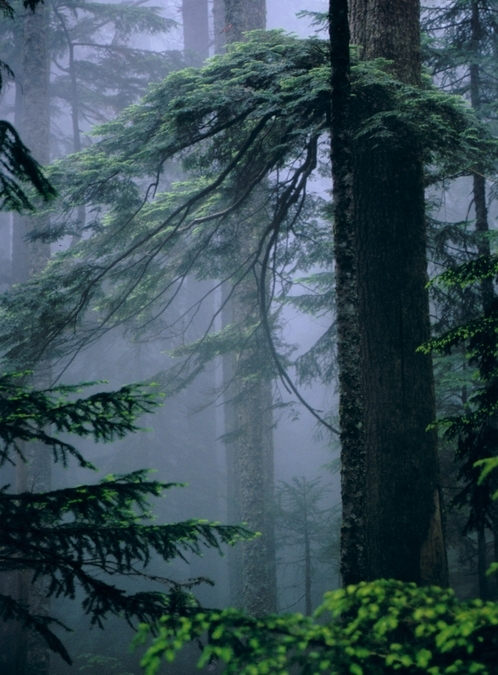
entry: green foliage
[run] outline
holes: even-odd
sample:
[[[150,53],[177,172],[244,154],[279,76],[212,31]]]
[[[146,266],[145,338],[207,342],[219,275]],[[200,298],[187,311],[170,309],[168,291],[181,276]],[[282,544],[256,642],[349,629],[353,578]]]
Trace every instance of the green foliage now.
[[[427,34],[424,49],[424,60],[436,77],[440,87],[469,99],[474,98],[472,105],[479,109],[478,115],[492,123],[496,116],[496,50],[498,42],[497,1],[493,0],[455,0],[439,6],[425,7],[423,12],[422,29]],[[478,72],[478,92],[472,92],[471,72],[473,68]]]
[[[52,200],[57,193],[44,174],[40,166],[31,155],[29,149],[24,145],[15,128],[7,120],[0,120],[0,210],[7,210],[21,212],[34,210],[33,199],[29,189],[46,201]],[[4,15],[3,22],[12,25],[14,16],[14,10],[8,2],[1,2],[0,9]],[[13,78],[14,74],[11,67],[2,60],[0,64],[0,90],[5,85],[4,77]],[[40,0],[25,0],[24,6],[33,9]]]
[[[193,519],[177,523],[153,524],[149,501],[176,484],[150,480],[146,470],[124,475],[108,476],[96,484],[38,493],[10,493],[5,485],[0,491],[0,572],[22,571],[31,575],[33,581],[40,577],[46,580],[47,596],[75,598],[76,592],[82,597],[82,607],[93,623],[103,628],[103,620],[112,613],[131,623],[135,620],[152,623],[165,614],[188,613],[198,608],[190,588],[208,580],[199,577],[183,583],[148,573],[147,567],[155,555],[165,561],[191,554],[200,555],[204,546],[222,551],[220,546],[250,536],[244,528]],[[13,452],[22,453],[21,443],[38,443],[35,452],[52,451],[56,460],[74,456],[84,467],[92,467],[74,447],[46,430],[49,425],[58,430],[106,442],[137,430],[136,417],[157,405],[157,399],[141,385],[127,386],[116,392],[101,392],[84,399],[70,400],[69,395],[77,391],[76,387],[63,386],[43,391],[29,389],[11,376],[4,376],[0,382],[0,435],[2,442],[1,456],[5,462]],[[5,620],[14,619],[43,636],[49,648],[71,662],[63,644],[52,628],[65,626],[50,616],[37,616],[10,595],[0,595],[0,617]],[[162,589],[130,593],[112,583],[116,575],[121,579],[132,577],[162,584]]]
[[[479,461],[495,455],[498,444],[498,431],[495,421],[498,409],[498,302],[495,297],[484,313],[469,321],[447,331],[420,348],[428,353],[431,349],[444,355],[463,347],[470,368],[474,370],[473,387],[468,396],[464,409],[455,414],[439,419],[438,424],[445,429],[444,435],[449,440],[457,440],[457,456],[461,462],[459,477],[464,484],[451,502],[460,508],[467,505],[471,508],[464,531],[472,530],[482,526],[491,527],[492,493],[492,483],[479,480]],[[438,277],[434,283],[440,283],[443,287],[457,285],[464,287],[471,284],[479,283],[496,275],[497,266],[495,257],[482,256],[449,270]]]
[[[44,175],[39,165],[31,155],[28,149],[22,142],[15,128],[8,122],[0,119],[0,210],[23,211],[32,211],[34,207],[32,199],[28,193],[28,188],[32,187],[40,197],[46,200],[52,200],[56,194],[55,190]]]
[[[356,74],[352,92],[354,102],[352,110],[359,118],[356,134],[357,138],[367,135],[381,141],[387,138],[394,138],[401,131],[412,138],[417,139],[424,154],[427,175],[426,182],[432,184],[453,176],[469,175],[477,164],[488,169],[496,158],[497,143],[486,126],[481,124],[470,107],[458,96],[436,89],[429,78],[425,78],[422,87],[409,86],[392,78],[388,72],[389,62],[381,59],[365,63],[361,62],[351,70]],[[368,100],[374,101],[377,112],[366,120],[361,118],[364,102]]]
[[[123,321],[137,331],[155,322],[167,329],[166,312],[179,296],[185,276],[226,280],[235,290],[249,274],[257,278],[259,288],[279,288],[284,266],[293,265],[289,252],[302,259],[311,237],[318,245],[308,248],[324,258],[318,230],[330,232],[318,214],[320,205],[308,197],[308,180],[328,153],[326,136],[330,118],[330,76],[328,43],[315,39],[301,40],[274,31],[254,33],[249,41],[232,46],[227,54],[213,58],[201,69],[183,69],[153,87],[140,103],[126,109],[118,119],[95,130],[101,138],[86,151],[57,163],[51,176],[63,196],[53,211],[50,229],[32,235],[52,239],[75,231],[79,205],[88,207],[88,238],[55,258],[40,277],[2,299],[0,342],[15,363],[31,362],[49,347],[66,353]],[[385,62],[355,65],[353,87],[355,105],[361,107],[362,96],[378,98],[377,114],[361,122],[356,135],[370,134],[382,141],[399,124],[419,138],[429,164],[440,163],[437,175],[470,169],[477,155],[495,154],[495,145],[460,101],[427,86],[422,89],[400,84],[388,75]],[[171,180],[171,161],[179,162],[190,178],[176,182]],[[260,235],[248,243],[247,228],[258,221]],[[310,367],[320,367],[322,357],[319,352],[312,357]],[[36,326],[37,340],[32,340],[28,326]],[[248,250],[243,261],[237,252]],[[83,325],[86,330],[75,332],[74,327]]]
[[[491,675],[495,672],[498,655],[498,604],[477,600],[464,603],[458,601],[452,591],[434,587],[420,588],[413,584],[382,580],[358,585],[327,593],[322,604],[310,618],[297,614],[252,618],[232,609],[216,612],[202,612],[190,617],[164,617],[160,622],[158,634],[141,661],[147,675],[157,674],[162,659],[172,662],[185,644],[191,641],[204,640],[198,666],[202,667],[214,660],[225,662],[227,675],[285,675],[290,672],[308,674],[327,673],[331,675],[386,675],[390,673],[404,675],[468,675],[472,673]],[[148,637],[148,628],[143,626],[136,642],[144,643]]]
[[[25,373],[0,376],[0,466],[7,461],[12,461],[11,453],[13,449],[22,456],[21,442],[39,441],[51,448],[55,462],[61,460],[65,466],[69,456],[75,457],[82,467],[92,468],[73,445],[47,431],[48,426],[59,432],[71,433],[81,437],[90,437],[95,441],[109,442],[141,429],[135,423],[138,416],[146,412],[151,412],[158,404],[158,398],[146,384],[127,385],[116,391],[108,392],[102,391],[85,398],[69,399],[70,395],[81,391],[81,387],[102,384],[98,382],[85,383],[75,386],[62,385],[45,390],[30,388],[25,384]]]
[[[162,8],[142,3],[121,2],[117,3],[94,2],[83,0],[50,0],[50,30],[49,47],[55,75],[51,84],[51,96],[60,104],[69,106],[72,114],[84,128],[90,123],[100,123],[113,117],[144,94],[150,83],[161,81],[170,72],[183,66],[183,59],[179,51],[154,51],[139,48],[136,44],[146,36],[164,36],[176,25],[175,21],[164,16]],[[77,149],[70,141],[69,150]]]

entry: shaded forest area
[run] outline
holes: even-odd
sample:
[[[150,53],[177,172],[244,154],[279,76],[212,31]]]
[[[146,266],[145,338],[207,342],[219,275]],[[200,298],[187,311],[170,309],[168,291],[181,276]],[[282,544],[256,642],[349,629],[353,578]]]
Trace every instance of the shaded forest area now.
[[[498,4],[495,0],[435,0],[421,7],[416,0],[291,0],[164,0],[159,7],[148,1],[18,0],[0,7],[1,80],[0,347],[0,671],[6,675],[192,673],[202,670],[250,675],[324,673],[342,675],[495,673],[498,661],[498,423],[498,321],[496,231]]]

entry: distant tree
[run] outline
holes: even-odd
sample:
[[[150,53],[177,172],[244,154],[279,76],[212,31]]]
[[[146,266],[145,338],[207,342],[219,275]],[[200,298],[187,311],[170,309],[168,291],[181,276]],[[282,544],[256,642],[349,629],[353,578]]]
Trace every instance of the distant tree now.
[[[245,274],[224,287],[222,318],[225,328],[235,330],[239,336],[238,345],[245,345],[224,357],[225,407],[229,519],[233,522],[246,522],[263,535],[234,552],[230,578],[232,603],[257,615],[275,611],[277,606],[276,570],[275,565],[275,527],[273,514],[274,466],[273,415],[273,382],[274,370],[263,325],[260,320],[260,306],[262,294],[266,297],[267,289],[262,290],[254,274]],[[245,32],[266,28],[266,0],[224,0],[224,41],[227,46],[245,38]],[[247,222],[247,233],[241,240],[236,263],[241,266],[252,255],[262,232],[267,225],[267,218],[262,214],[251,217]],[[270,189],[263,181],[251,195],[252,209],[256,211],[263,209]]]
[[[81,149],[81,130],[112,118],[143,95],[150,84],[161,81],[172,70],[183,66],[183,61],[180,52],[171,50],[159,52],[149,49],[139,48],[136,44],[138,40],[146,38],[163,37],[176,25],[175,21],[162,15],[160,8],[147,6],[140,2],[124,3],[89,3],[84,0],[50,0],[50,48],[54,73],[51,85],[52,98],[68,107],[70,112],[72,135],[70,149],[77,152]]]
[[[448,91],[462,95],[469,101],[479,118],[490,123],[490,128],[494,129],[498,100],[494,72],[496,67],[498,52],[498,22],[496,16],[498,5],[494,0],[468,0],[464,2],[449,2],[440,7],[427,8],[424,14],[423,27],[429,37],[425,55],[437,81]],[[480,597],[488,599],[486,530],[496,530],[498,526],[498,514],[495,507],[491,508],[492,482],[478,483],[479,472],[474,466],[475,462],[498,451],[498,445],[493,450],[491,440],[495,435],[496,419],[491,414],[488,421],[491,429],[476,435],[458,436],[457,457],[460,463],[459,477],[463,480],[463,488],[452,500],[453,506],[471,507],[463,533],[476,530],[478,542],[477,551]],[[467,260],[480,256],[489,259],[491,255],[490,229],[486,183],[491,173],[479,162],[472,172],[472,203],[475,212],[474,231],[470,237],[463,227],[459,239],[467,244]],[[476,284],[463,286],[458,284],[439,286],[439,290],[450,294],[460,311],[460,317],[454,317],[452,327],[476,319],[480,312],[475,310],[479,305],[484,316],[491,312],[495,299],[493,279],[485,276]],[[468,382],[464,398],[471,397],[475,382]],[[446,261],[446,265],[453,267],[464,261],[456,257]],[[472,409],[472,404],[465,400],[463,404],[466,410]],[[498,554],[498,537],[495,536],[495,559]],[[486,380],[493,369],[488,363]],[[445,231],[451,236],[455,229]],[[455,251],[456,240],[451,247]],[[439,237],[444,238],[444,229]],[[471,366],[477,364],[471,359]]]
[[[34,209],[32,198],[27,189],[30,184],[41,198],[49,199],[55,196],[55,191],[45,177],[38,163],[32,156],[30,151],[23,143],[16,129],[8,122],[0,119],[0,209],[20,212]],[[5,77],[14,77],[10,64],[0,61],[0,90],[5,85]],[[5,2],[1,9],[5,21],[13,21],[13,9]]]
[[[287,372],[288,354],[272,333],[275,320],[267,293],[286,285],[285,267],[309,251],[326,247],[323,233],[329,223],[318,218],[315,201],[308,198],[308,181],[326,151],[326,131],[331,130],[330,44],[316,39],[302,40],[276,32],[256,32],[247,41],[230,46],[226,54],[212,59],[202,69],[177,72],[150,90],[140,105],[127,109],[117,120],[100,128],[101,139],[94,146],[54,167],[53,179],[65,187],[57,219],[69,228],[74,209],[85,203],[93,214],[88,239],[56,257],[41,277],[2,298],[2,345],[9,359],[37,358],[49,347],[58,356],[67,356],[122,322],[141,332],[153,324],[174,339],[181,359],[173,369],[166,385],[172,390],[190,381],[209,359],[243,348],[256,332],[272,340],[265,343],[273,354],[276,371],[290,390],[303,400]],[[359,120],[354,137],[379,148],[402,129],[420,150],[420,159],[443,175],[469,168],[482,152],[494,153],[494,146],[466,106],[428,86],[397,81],[384,60],[356,63],[351,71],[352,101],[371,95],[382,104],[378,112]],[[174,303],[188,273],[200,279],[222,279],[226,287],[244,290],[244,282],[254,276],[258,289],[246,324],[233,321],[216,334],[210,331],[193,344],[186,345],[178,322],[168,323],[167,310]],[[171,159],[179,159],[189,178],[172,184],[163,171]],[[264,226],[259,237],[248,237],[248,224],[264,213]],[[403,494],[404,515],[398,514],[399,504],[390,503],[402,520],[417,506]],[[254,383],[254,374],[241,359],[240,368],[248,388]],[[407,552],[397,537],[389,545]],[[345,399],[341,412],[349,412],[351,400]],[[401,564],[394,552],[389,558],[393,566]],[[400,471],[406,479],[409,465],[403,462]],[[434,502],[422,508],[433,515]],[[268,183],[261,202],[259,187]],[[308,405],[308,409],[324,422],[319,412]],[[404,135],[395,147],[402,153]],[[182,322],[192,315],[183,309]],[[31,339],[33,325],[37,329],[36,340]],[[347,271],[354,287],[355,277]]]
[[[304,598],[305,614],[312,615],[312,584],[316,581],[321,569],[323,575],[328,576],[324,572],[324,565],[337,572],[339,567],[339,525],[340,517],[337,513],[337,509],[322,507],[323,499],[329,491],[327,487],[321,484],[321,479],[309,480],[304,477],[294,477],[290,483],[282,482],[277,485],[275,496],[276,511],[275,516],[277,550],[284,551],[283,557],[276,562],[284,569],[283,579],[287,569],[298,573],[300,579],[296,582],[296,574],[293,574],[294,586],[297,590],[299,598],[295,605]]]

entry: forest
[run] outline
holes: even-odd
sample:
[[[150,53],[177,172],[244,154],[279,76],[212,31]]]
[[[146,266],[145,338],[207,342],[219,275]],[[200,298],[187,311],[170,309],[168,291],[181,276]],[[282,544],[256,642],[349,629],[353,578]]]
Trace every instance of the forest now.
[[[498,0],[160,0],[0,0],[0,675],[192,675],[199,671],[240,675],[494,675],[498,668]]]

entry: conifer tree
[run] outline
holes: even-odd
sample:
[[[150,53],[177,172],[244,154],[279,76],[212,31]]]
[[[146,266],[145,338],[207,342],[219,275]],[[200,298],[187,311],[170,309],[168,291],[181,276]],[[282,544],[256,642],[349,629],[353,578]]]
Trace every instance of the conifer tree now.
[[[447,584],[447,568],[441,518],[439,473],[436,432],[426,430],[435,417],[434,388],[431,359],[416,350],[430,335],[427,283],[423,156],[419,142],[399,118],[386,124],[386,136],[381,144],[368,138],[360,139],[354,144],[353,187],[362,401],[362,424],[365,452],[365,508],[366,579],[393,578],[420,583]],[[390,73],[400,82],[416,87],[421,85],[419,0],[406,2],[353,0],[350,4],[351,41],[360,48],[360,59],[388,58]],[[391,104],[373,88],[366,91],[354,107],[355,125],[359,126],[380,109],[387,112]]]
[[[92,623],[102,628],[107,615],[120,616],[131,624],[135,621],[153,623],[166,613],[187,614],[199,606],[189,591],[205,579],[191,579],[184,583],[149,574],[147,567],[155,555],[166,561],[176,557],[184,558],[189,553],[200,554],[204,546],[221,550],[221,544],[248,537],[246,530],[193,519],[181,523],[156,524],[151,521],[149,499],[176,485],[150,480],[146,470],[129,474],[108,476],[98,483],[58,490],[13,492],[5,485],[0,491],[0,569],[2,573],[20,571],[33,582],[43,578],[47,598],[82,596],[82,606]],[[100,392],[84,398],[76,398],[79,387],[63,386],[45,390],[29,389],[18,376],[3,376],[0,380],[0,464],[25,459],[25,448],[31,444],[42,445],[54,460],[67,465],[71,459],[86,469],[95,469],[70,442],[53,433],[50,429],[107,442],[138,430],[136,418],[158,406],[158,399],[142,385],[126,386],[115,392]],[[0,615],[3,621],[17,621],[30,633],[38,636],[48,648],[70,663],[71,659],[58,634],[69,628],[48,614],[39,614],[32,605],[20,601],[5,591],[0,596]],[[128,577],[141,578],[156,586],[155,590],[132,593],[119,586]],[[31,672],[41,664],[29,664]]]
[[[462,3],[450,3],[442,7],[431,8],[426,11],[424,26],[430,38],[426,56],[435,76],[446,90],[463,95],[481,119],[491,122],[496,104],[496,87],[493,73],[496,57],[498,26],[496,19],[496,2],[470,0]],[[492,485],[489,481],[482,484],[478,481],[479,469],[474,467],[475,462],[495,453],[495,422],[492,415],[488,418],[489,429],[482,429],[478,434],[466,434],[458,439],[457,456],[461,463],[459,475],[465,486],[452,500],[453,506],[470,506],[470,514],[463,533],[476,529],[478,541],[477,551],[480,597],[487,600],[488,596],[486,528],[496,530],[498,522],[491,500]],[[491,254],[486,183],[486,169],[481,163],[477,163],[472,173],[472,201],[475,213],[475,234],[470,242],[470,256],[481,256],[488,260]],[[485,276],[476,288],[458,289],[460,293],[472,294],[485,316],[491,311],[495,298],[493,280]],[[467,306],[467,313],[457,319],[457,324],[476,318],[475,306]],[[493,368],[489,364],[485,373],[481,372],[479,376],[485,380]],[[495,536],[495,558],[498,550]]]
[[[52,173],[54,181],[65,186],[57,217],[70,228],[72,210],[85,203],[95,215],[86,240],[58,256],[38,279],[2,298],[2,345],[11,360],[39,357],[49,346],[61,358],[125,321],[140,330],[157,320],[166,331],[165,314],[179,293],[187,273],[195,274],[198,279],[224,279],[237,288],[252,274],[258,281],[259,305],[266,310],[258,315],[268,337],[273,335],[266,294],[269,275],[279,279],[286,264],[300,265],[307,254],[325,250],[324,232],[330,225],[317,217],[316,202],[307,196],[307,184],[327,143],[324,133],[330,128],[330,54],[328,42],[316,39],[302,40],[276,32],[258,32],[200,68],[175,73],[151,90],[140,105],[129,108],[115,121],[98,129],[101,139],[84,152],[57,164]],[[442,175],[470,168],[480,152],[494,153],[494,146],[465,105],[431,88],[398,81],[385,62],[357,62],[351,72],[352,101],[376,95],[383,106],[364,119],[358,114],[355,138],[377,148],[400,127],[421,152],[419,159]],[[182,357],[167,384],[172,390],[191,380],[211,357],[225,355],[246,342],[248,336],[231,323],[216,334],[209,334],[186,346],[175,325],[170,328],[177,341],[176,355]],[[266,224],[251,256],[239,258],[248,237],[248,223],[263,212],[258,185],[268,182],[264,206]],[[274,339],[270,344],[278,373],[290,389],[300,396],[286,370],[286,355]],[[174,184],[165,179],[164,167],[170,159],[179,159],[189,177]],[[356,242],[348,228],[351,247],[346,253],[356,255]],[[402,540],[392,540],[391,546],[406,552]],[[25,326],[37,326],[37,341]],[[356,282],[353,276],[349,288],[354,290]],[[352,174],[345,172],[346,186]]]
[[[274,487],[272,366],[260,317],[260,289],[252,274],[239,280],[237,285],[225,290],[223,317],[225,327],[232,325],[246,343],[242,350],[226,356],[224,363],[224,376],[227,388],[225,406],[229,518],[230,522],[245,522],[261,533],[261,537],[240,547],[232,557],[230,575],[232,603],[258,615],[276,610],[275,527],[273,513],[273,491]],[[266,28],[266,0],[224,0],[225,43],[230,44],[242,40],[244,32]],[[259,232],[265,224],[254,218],[239,254],[240,263],[253,256],[259,240]],[[254,201],[264,203],[266,196],[262,185]]]
[[[298,595],[298,599],[294,606],[304,599],[305,614],[309,616],[312,612],[314,587],[321,579],[323,587],[323,576],[330,584],[330,575],[325,573],[324,569],[338,571],[339,553],[339,544],[337,526],[338,520],[337,509],[323,506],[324,498],[329,491],[319,478],[310,481],[304,477],[294,477],[291,482],[280,482],[276,489],[276,536],[277,546],[280,550],[287,549],[292,560],[280,560],[280,565],[283,569],[282,579],[287,578],[285,572],[290,570]]]

